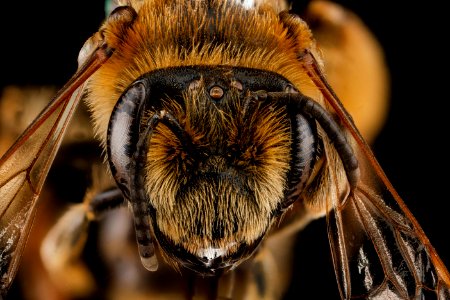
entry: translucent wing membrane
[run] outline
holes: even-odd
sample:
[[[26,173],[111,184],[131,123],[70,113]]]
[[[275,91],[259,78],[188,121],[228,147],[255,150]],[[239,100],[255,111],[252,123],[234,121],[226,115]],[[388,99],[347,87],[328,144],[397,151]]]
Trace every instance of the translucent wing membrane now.
[[[58,149],[68,124],[79,102],[83,89],[83,84],[89,76],[93,74],[110,55],[106,47],[102,47],[94,50],[86,62],[61,90],[52,101],[34,121],[0,160],[0,267],[0,293],[6,293],[16,273],[21,255],[31,228],[36,209],[37,200],[50,167]]]
[[[341,122],[355,140],[356,149],[362,172],[361,181],[344,198],[338,189],[339,183],[339,175],[329,163],[327,172],[329,187],[327,205],[330,209],[327,215],[328,232],[335,270],[342,299],[360,298],[365,299],[450,299],[450,278],[447,270],[417,222],[389,182],[370,149],[357,130],[350,117],[326,82],[313,57],[309,56],[305,61],[305,68],[315,83],[322,91],[325,98],[335,111]],[[332,161],[331,150],[328,145],[325,149],[327,160]]]
[[[438,299],[438,295],[448,294],[449,288],[444,279],[440,275],[432,259],[433,250],[421,240],[420,236],[406,216],[399,212],[390,209],[385,200],[366,187],[361,185],[352,192],[344,203],[339,203],[328,213],[328,230],[334,258],[334,264],[343,298],[396,299],[426,299]],[[439,299],[448,299],[446,296]]]
[[[1,228],[0,237],[0,271],[2,275],[2,289],[9,285],[17,267],[20,256],[16,253],[21,253],[30,229],[35,212],[36,202],[52,161],[59,146],[65,128],[78,102],[79,96],[78,92],[76,97],[71,97],[69,101],[60,101],[49,110],[38,118],[31,128],[21,138],[10,152],[0,161],[0,193],[2,197],[0,205]]]

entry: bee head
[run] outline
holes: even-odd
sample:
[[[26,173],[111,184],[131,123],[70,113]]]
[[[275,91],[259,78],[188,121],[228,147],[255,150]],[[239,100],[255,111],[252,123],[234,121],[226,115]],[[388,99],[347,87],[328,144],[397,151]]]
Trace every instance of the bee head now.
[[[114,176],[125,197],[132,203],[142,201],[148,209],[144,213],[150,216],[153,234],[166,258],[171,262],[191,269],[206,275],[213,275],[235,266],[252,254],[264,237],[279,214],[288,184],[288,178],[291,161],[291,123],[284,106],[273,103],[260,102],[249,96],[249,91],[264,90],[283,91],[289,83],[276,74],[261,74],[260,70],[225,67],[216,68],[200,67],[182,67],[155,71],[137,80],[122,96],[115,108],[110,122],[108,144],[110,165]]]

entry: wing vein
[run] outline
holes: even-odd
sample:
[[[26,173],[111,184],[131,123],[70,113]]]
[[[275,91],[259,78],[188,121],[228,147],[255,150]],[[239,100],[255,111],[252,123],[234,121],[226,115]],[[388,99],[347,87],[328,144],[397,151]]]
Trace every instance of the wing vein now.
[[[396,274],[392,266],[392,257],[383,237],[379,231],[370,213],[364,204],[365,201],[371,201],[368,199],[364,200],[360,197],[358,197],[357,192],[361,190],[357,187],[353,195],[354,202],[359,215],[364,227],[364,229],[370,238],[379,258],[383,268],[385,271],[384,273],[395,286],[397,290],[402,294],[402,297],[407,298],[407,291],[403,289],[401,284],[396,276],[392,276],[389,274]],[[363,215],[367,217],[371,217],[371,222],[365,218],[362,217]],[[360,195],[365,196],[364,193]],[[387,258],[389,258],[389,262]]]

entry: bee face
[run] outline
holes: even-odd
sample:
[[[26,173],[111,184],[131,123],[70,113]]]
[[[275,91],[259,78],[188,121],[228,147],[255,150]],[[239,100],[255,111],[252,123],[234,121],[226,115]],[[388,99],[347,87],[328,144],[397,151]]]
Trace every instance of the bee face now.
[[[176,262],[205,274],[214,274],[217,270],[232,267],[251,254],[267,232],[275,218],[279,216],[286,189],[291,160],[291,124],[284,107],[275,103],[267,104],[250,97],[250,92],[263,89],[279,93],[293,87],[286,79],[274,73],[245,68],[221,67],[181,67],[155,71],[142,77],[127,90],[118,102],[109,125],[111,134],[108,142],[112,168],[117,181],[127,196],[135,189],[145,190],[145,201],[150,204],[149,210],[155,236],[168,257]],[[116,125],[117,116],[123,115],[119,108],[127,101],[140,104],[141,109],[133,111],[144,116],[131,118],[143,120],[136,127],[136,131],[145,132],[142,128],[159,114],[161,121],[153,127],[146,143],[145,167],[141,170],[136,170],[144,180],[141,187],[133,186],[120,157],[128,154],[113,149],[121,146],[115,144],[114,138],[122,125]]]
[[[201,269],[201,273],[232,266],[251,254],[267,232],[278,215],[287,190],[292,148],[291,120],[282,106],[255,103],[248,97],[250,92],[261,90],[283,92],[301,83],[303,92],[318,93],[303,71],[289,71],[298,64],[297,53],[311,45],[311,37],[305,23],[305,30],[290,31],[289,27],[299,20],[289,19],[284,26],[273,7],[253,3],[252,9],[232,1],[193,2],[175,1],[170,4],[163,1],[132,2],[132,9],[138,13],[130,28],[108,25],[103,32],[115,49],[115,53],[93,77],[89,84],[89,96],[87,100],[92,109],[97,133],[104,143],[116,181],[129,199],[134,197],[129,193],[137,189],[141,191],[143,204],[135,205],[135,215],[142,215],[147,228],[141,232],[150,239],[145,231],[150,227],[170,262]],[[146,147],[145,162],[137,163],[133,155]],[[132,130],[123,133],[125,126],[119,124],[135,124]],[[129,148],[125,151],[118,146],[124,143]],[[139,100],[127,101],[131,97]],[[137,146],[141,141],[145,146]]]

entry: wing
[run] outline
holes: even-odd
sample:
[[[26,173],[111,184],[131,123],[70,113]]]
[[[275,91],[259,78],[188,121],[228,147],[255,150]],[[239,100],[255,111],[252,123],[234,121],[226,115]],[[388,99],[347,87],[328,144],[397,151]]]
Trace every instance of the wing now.
[[[388,180],[369,147],[360,134],[349,115],[326,81],[313,56],[308,53],[303,59],[303,65],[310,77],[321,91],[328,104],[332,107],[341,122],[354,139],[355,149],[362,171],[361,180],[346,197],[339,197],[341,191],[337,191],[339,176],[333,166],[333,157],[330,143],[324,146],[328,162],[327,181],[336,184],[329,184],[327,204],[330,209],[327,215],[328,232],[335,271],[341,296],[344,299],[356,298],[371,299],[450,299],[450,277],[449,273],[418,223]]]
[[[0,160],[0,294],[5,294],[9,288],[17,271],[21,255],[31,228],[37,205],[37,200],[46,177],[63,137],[68,124],[79,102],[84,87],[84,83],[110,56],[112,52],[97,36],[90,40],[93,44],[83,47],[81,59],[85,62],[65,86],[61,89],[50,103],[24,132]]]

